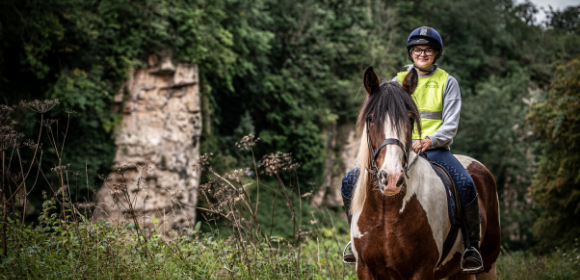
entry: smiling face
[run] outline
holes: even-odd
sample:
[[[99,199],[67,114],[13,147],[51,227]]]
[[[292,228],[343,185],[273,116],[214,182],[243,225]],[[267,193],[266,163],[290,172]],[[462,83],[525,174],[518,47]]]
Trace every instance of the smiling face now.
[[[438,53],[437,49],[427,45],[418,45],[411,48],[410,54],[416,66],[421,68],[428,69],[432,68],[432,66]]]

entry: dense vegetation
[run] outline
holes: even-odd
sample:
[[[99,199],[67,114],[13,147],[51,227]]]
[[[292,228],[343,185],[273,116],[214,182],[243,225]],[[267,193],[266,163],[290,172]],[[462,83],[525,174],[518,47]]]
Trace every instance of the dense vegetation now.
[[[547,100],[533,105],[531,114],[527,117],[533,122],[534,133],[541,139],[537,144],[538,154],[538,169],[530,189],[538,204],[545,208],[535,225],[538,235],[546,240],[557,241],[573,242],[580,234],[580,223],[577,217],[580,210],[580,118],[579,114],[580,110],[580,58],[567,62],[562,62],[558,65],[556,79],[552,85]]]
[[[533,21],[538,9],[529,2],[517,4],[513,0],[409,1],[335,1],[227,0],[205,1],[179,0],[92,0],[7,0],[0,2],[0,101],[8,106],[23,100],[59,98],[61,104],[46,116],[63,129],[69,107],[80,113],[73,115],[63,161],[76,170],[88,170],[88,185],[80,185],[82,195],[87,188],[93,191],[99,186],[97,174],[109,173],[115,150],[112,133],[119,123],[120,113],[112,107],[113,95],[119,91],[131,68],[144,66],[146,55],[170,51],[175,59],[199,64],[204,122],[202,151],[214,153],[213,162],[217,171],[222,172],[248,164],[249,158],[238,158],[234,143],[251,132],[263,139],[256,147],[257,158],[274,150],[289,153],[303,166],[297,172],[304,193],[321,182],[325,156],[338,150],[325,150],[325,132],[331,126],[353,124],[364,94],[359,92],[360,76],[365,67],[372,64],[382,77],[391,78],[408,63],[404,45],[407,33],[424,24],[436,28],[443,36],[446,51],[438,64],[458,79],[463,95],[462,125],[451,149],[479,159],[490,169],[498,183],[505,245],[512,249],[528,248],[538,242],[569,243],[579,236],[580,225],[575,217],[579,210],[579,170],[577,122],[578,108],[578,60],[580,40],[580,5],[561,11],[547,10],[548,19],[543,24]],[[30,112],[15,109],[16,130],[33,136],[39,125]],[[57,164],[54,151],[43,137],[48,167]],[[39,209],[42,202],[41,187],[31,191],[31,202]],[[557,234],[554,225],[567,234]]]

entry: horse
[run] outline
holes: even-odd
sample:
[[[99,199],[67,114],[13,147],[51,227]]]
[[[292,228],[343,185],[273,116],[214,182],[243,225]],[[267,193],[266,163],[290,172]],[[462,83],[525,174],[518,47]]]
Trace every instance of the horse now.
[[[361,137],[357,160],[360,167],[360,175],[354,191],[351,207],[352,220],[350,229],[352,249],[356,259],[356,268],[359,279],[497,279],[495,263],[500,251],[500,236],[499,205],[495,180],[487,168],[475,159],[461,155],[455,155],[473,179],[478,195],[478,202],[481,214],[481,240],[479,244],[484,265],[483,272],[476,275],[460,273],[461,254],[464,250],[463,235],[459,233],[447,257],[441,262],[443,243],[451,228],[445,189],[443,182],[426,159],[411,150],[411,137],[413,127],[420,130],[420,116],[410,94],[405,89],[412,88],[406,78],[402,86],[395,82],[381,82],[370,66],[364,73],[363,84],[368,94],[358,119],[358,133]]]

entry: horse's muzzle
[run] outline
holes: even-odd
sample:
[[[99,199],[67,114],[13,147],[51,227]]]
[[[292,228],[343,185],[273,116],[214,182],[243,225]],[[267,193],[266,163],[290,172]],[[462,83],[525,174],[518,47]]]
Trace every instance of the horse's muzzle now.
[[[389,186],[388,178],[388,174],[385,170],[381,170],[378,175],[378,179],[380,191],[385,195],[387,196],[391,196],[396,194],[400,191],[400,187],[403,185],[404,181],[404,175],[403,177],[402,173],[397,182],[396,185],[391,184],[391,186]]]

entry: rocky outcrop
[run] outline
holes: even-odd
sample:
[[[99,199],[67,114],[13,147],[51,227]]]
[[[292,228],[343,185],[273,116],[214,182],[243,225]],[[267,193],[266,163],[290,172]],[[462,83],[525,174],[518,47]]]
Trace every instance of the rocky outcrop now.
[[[199,140],[202,124],[201,120],[197,65],[180,63],[174,64],[168,54],[159,62],[155,54],[149,58],[149,69],[135,69],[121,91],[114,97],[123,111],[123,118],[121,126],[115,134],[115,140],[117,147],[114,170],[97,194],[98,200],[94,215],[95,219],[106,219],[113,222],[119,222],[123,220],[130,220],[129,201],[124,195],[125,191],[131,196],[132,204],[139,222],[144,226],[151,225],[154,218],[165,225],[165,229],[189,226],[195,221],[195,207],[197,200],[197,188],[199,184],[200,170],[194,163],[199,156]]]
[[[343,203],[341,193],[341,188],[342,180],[345,174],[356,166],[356,160],[359,144],[354,124],[348,124],[337,127],[335,123],[329,127],[325,133],[327,140],[326,149],[327,155],[325,165],[323,182],[318,191],[314,196],[311,202],[313,206],[318,207],[323,205],[331,208],[342,207]],[[339,145],[339,150],[335,153],[336,145]]]

